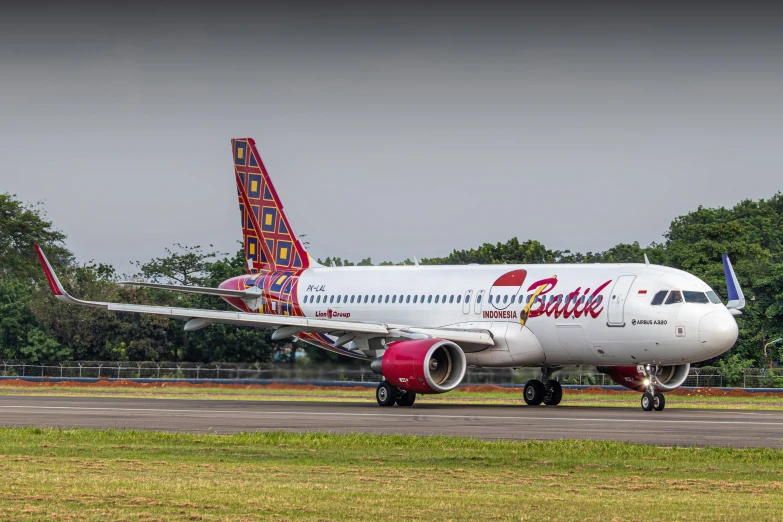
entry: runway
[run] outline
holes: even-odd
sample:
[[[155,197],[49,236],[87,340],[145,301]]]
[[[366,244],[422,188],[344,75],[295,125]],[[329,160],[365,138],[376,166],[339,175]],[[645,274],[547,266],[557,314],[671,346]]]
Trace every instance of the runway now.
[[[0,426],[23,426],[132,429],[203,433],[227,433],[262,430],[319,431],[337,433],[364,432],[382,434],[445,435],[474,437],[490,440],[525,440],[586,439],[623,441],[668,446],[679,445],[783,448],[783,411],[668,409],[662,412],[644,412],[640,409],[578,407],[546,407],[422,404],[406,407],[381,408],[373,402],[338,403],[318,402],[254,401],[65,397],[1,396],[0,401]]]

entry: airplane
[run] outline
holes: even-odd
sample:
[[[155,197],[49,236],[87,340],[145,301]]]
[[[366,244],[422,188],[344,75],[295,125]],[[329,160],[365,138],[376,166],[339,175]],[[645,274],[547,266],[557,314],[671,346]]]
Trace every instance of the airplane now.
[[[552,373],[570,365],[592,365],[621,385],[640,392],[643,411],[664,410],[666,393],[684,384],[691,364],[718,356],[731,348],[738,338],[736,316],[746,303],[728,256],[722,255],[729,300],[725,306],[707,283],[684,271],[646,263],[428,266],[424,265],[325,267],[312,260],[295,233],[252,138],[231,140],[247,274],[229,279],[215,288],[126,281],[122,284],[220,296],[237,311],[208,310],[79,300],[67,294],[38,244],[35,248],[53,295],[66,303],[104,308],[113,311],[154,314],[185,321],[184,330],[193,331],[220,323],[275,329],[271,339],[295,338],[336,353],[369,361],[371,370],[383,376],[375,392],[379,406],[412,406],[418,394],[445,393],[459,386],[469,367],[540,368],[541,376],[526,383],[522,395],[526,405],[559,405],[563,389]]]

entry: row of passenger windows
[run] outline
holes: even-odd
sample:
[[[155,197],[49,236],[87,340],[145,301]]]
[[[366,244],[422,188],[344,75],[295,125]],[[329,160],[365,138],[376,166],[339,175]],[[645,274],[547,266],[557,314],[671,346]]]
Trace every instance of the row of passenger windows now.
[[[462,295],[398,295],[323,295],[311,295],[305,296],[304,303],[348,304],[359,303],[381,304],[412,303],[458,304],[462,302]],[[488,302],[496,304],[526,304],[534,296],[531,294],[526,296],[492,295],[488,296]],[[582,304],[586,302],[600,304],[603,298],[602,296],[565,297],[561,295],[556,296],[552,295],[548,300],[549,304],[556,300],[560,303],[575,303]],[[539,296],[536,301],[540,303],[547,303],[547,297]],[[470,302],[470,293],[464,296],[466,304]],[[478,294],[476,303],[481,303],[482,295]]]
[[[304,303],[341,303],[345,304],[352,303],[389,303],[393,304],[400,303],[432,303],[434,298],[434,303],[462,303],[462,295],[427,295],[406,295],[408,296],[400,295],[335,295],[310,295],[305,297]],[[470,303],[470,295],[465,296],[465,303]],[[481,301],[480,295],[477,302]]]
[[[651,305],[658,305],[665,304],[667,305],[681,303],[693,303],[706,304],[710,303],[717,304],[721,303],[720,298],[716,295],[714,291],[704,292],[691,291],[667,290],[661,290],[652,298]]]

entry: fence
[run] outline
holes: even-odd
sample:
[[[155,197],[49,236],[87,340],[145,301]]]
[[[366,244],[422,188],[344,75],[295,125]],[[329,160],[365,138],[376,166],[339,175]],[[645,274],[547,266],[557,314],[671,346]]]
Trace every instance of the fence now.
[[[0,365],[0,376],[96,378],[165,378],[195,380],[228,379],[247,379],[380,382],[381,377],[370,371],[366,365],[348,366],[322,364],[252,363],[218,363],[210,364],[192,363],[105,361],[44,362],[38,363],[15,360],[1,360]],[[692,368],[684,386],[709,387],[737,386],[754,388],[761,387],[783,387],[783,377],[771,375],[761,369],[745,369],[740,381],[735,377],[734,384],[715,367]],[[463,383],[478,385],[519,385],[539,375],[537,369],[502,369],[472,368],[467,372]],[[553,376],[564,384],[596,385],[600,386],[615,384],[608,376],[597,372],[591,367],[562,370]]]

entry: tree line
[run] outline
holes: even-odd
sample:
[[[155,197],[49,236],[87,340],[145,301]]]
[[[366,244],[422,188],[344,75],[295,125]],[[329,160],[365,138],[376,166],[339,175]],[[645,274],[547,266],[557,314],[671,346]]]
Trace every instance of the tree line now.
[[[96,308],[67,306],[56,301],[50,293],[32,246],[40,243],[68,291],[83,299],[197,308],[230,309],[228,304],[218,297],[118,285],[120,278],[113,266],[98,262],[78,263],[66,244],[66,236],[49,221],[41,204],[27,204],[10,194],[0,194],[0,357],[4,359],[49,360],[131,360],[213,362],[266,362],[274,359],[294,361],[297,350],[302,350],[314,361],[334,360],[355,361],[306,345],[271,340],[271,330],[217,324],[186,334],[181,321],[142,314],[118,313]],[[548,249],[538,241],[513,238],[504,243],[486,243],[476,248],[452,251],[448,256],[421,259],[418,263],[436,265],[477,263],[484,264],[642,262],[646,253],[652,263],[686,270],[707,282],[725,301],[727,297],[720,254],[729,254],[748,303],[738,320],[740,335],[736,346],[718,359],[704,363],[736,366],[760,366],[763,343],[783,335],[783,194],[779,193],[768,199],[745,200],[730,208],[700,208],[674,219],[661,241],[642,248],[639,243],[617,245],[605,251],[581,253]],[[175,244],[160,257],[133,264],[134,273],[122,276],[143,280],[215,287],[226,279],[246,273],[242,248],[232,254],[198,246]],[[354,263],[336,256],[317,261],[328,266],[373,265],[370,257]],[[397,263],[383,262],[379,265],[414,264],[410,259]],[[779,358],[779,344],[772,354]]]

